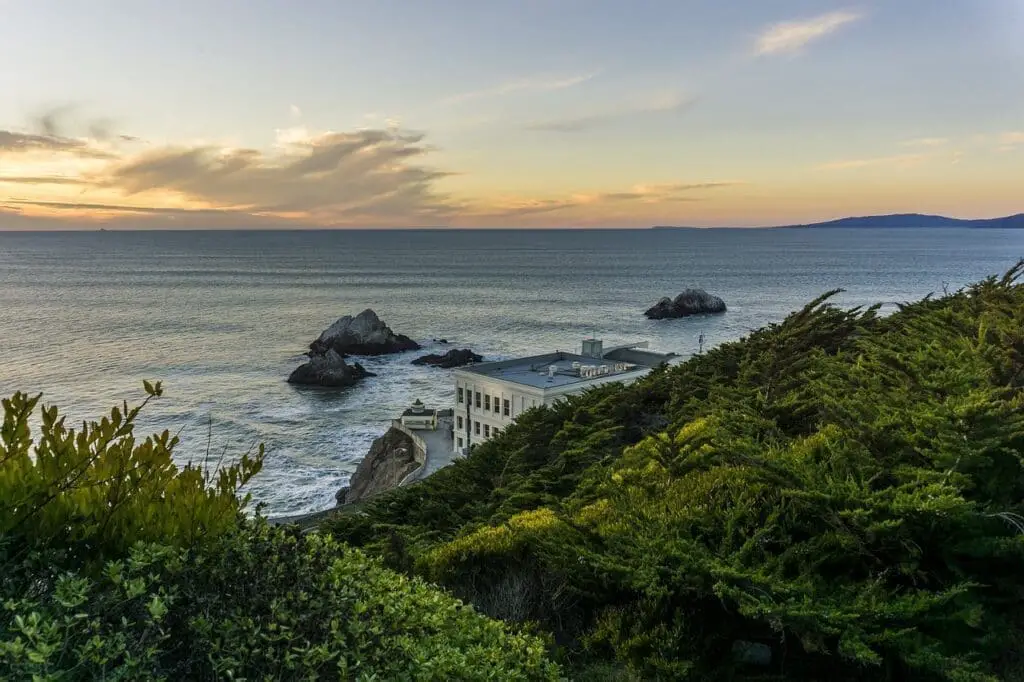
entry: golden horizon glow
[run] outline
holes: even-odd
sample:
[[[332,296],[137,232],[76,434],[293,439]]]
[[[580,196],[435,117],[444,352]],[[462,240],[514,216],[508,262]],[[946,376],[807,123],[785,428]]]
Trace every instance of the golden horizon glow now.
[[[1024,58],[1011,26],[1021,27],[1021,14],[964,4],[938,8],[919,0],[900,4],[830,5],[817,14],[801,14],[796,0],[771,0],[736,14],[711,5],[693,10],[696,20],[674,5],[615,22],[553,6],[537,17],[537,49],[514,45],[497,55],[490,47],[492,23],[464,8],[451,15],[410,7],[410,26],[428,24],[462,37],[449,46],[460,58],[413,46],[420,35],[392,24],[385,10],[365,5],[346,14],[318,0],[319,20],[302,23],[305,39],[288,43],[295,57],[266,48],[282,18],[278,8],[263,8],[233,34],[232,52],[208,59],[183,49],[158,29],[168,15],[157,7],[138,9],[147,19],[136,26],[153,48],[140,52],[131,35],[57,0],[12,3],[0,39],[13,56],[0,69],[9,97],[0,103],[0,229],[127,227],[536,227],[757,226],[799,224],[856,215],[921,212],[980,219],[1024,212],[1018,178],[1024,177],[1024,97],[1005,84]],[[184,0],[197,23],[190,29],[212,41],[239,18],[225,8]],[[40,108],[39,102],[64,97],[58,86],[81,83],[75,94],[97,92],[110,110],[91,115],[81,107]],[[359,65],[388,30],[408,41],[380,64]],[[509,23],[538,10],[496,0],[493,10]],[[314,28],[330,18],[348,40],[324,41]],[[52,40],[79,51],[71,62],[46,49]],[[973,40],[974,52],[954,53],[940,47],[952,40]],[[84,41],[71,29],[84,21],[104,40]],[[232,86],[221,93],[202,80],[210,70]],[[672,24],[682,34],[672,44],[653,39]],[[567,32],[582,22],[605,41]],[[113,123],[124,107],[135,114],[131,126]],[[964,84],[965,96],[948,92],[950,82]],[[170,62],[182,73],[158,71]]]

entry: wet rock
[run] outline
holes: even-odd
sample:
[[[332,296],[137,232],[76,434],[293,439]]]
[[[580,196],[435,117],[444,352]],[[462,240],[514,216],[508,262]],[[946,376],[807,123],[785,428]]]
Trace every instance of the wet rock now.
[[[714,296],[701,289],[687,289],[674,299],[665,297],[643,313],[650,319],[666,319],[686,317],[693,315],[721,313],[726,312],[726,304],[720,297]]]
[[[322,354],[331,349],[343,356],[350,355],[380,355],[419,349],[420,345],[407,336],[396,334],[371,309],[367,309],[357,315],[342,317],[325,330],[310,346],[312,354]]]
[[[469,349],[452,349],[442,355],[438,354],[431,354],[419,357],[411,362],[415,365],[426,365],[441,368],[453,368],[463,366],[472,363],[482,362],[483,357],[475,353]]]
[[[373,375],[358,363],[348,364],[341,355],[332,349],[328,349],[324,354],[310,354],[309,361],[295,369],[287,379],[288,383],[304,385],[312,385],[330,387],[341,387],[352,386],[364,378]]]
[[[337,497],[339,504],[350,504],[398,486],[404,478],[422,464],[423,453],[417,453],[415,444],[410,436],[401,430],[391,427],[384,435],[374,440],[366,456],[360,463],[349,482],[349,486],[338,493]]]

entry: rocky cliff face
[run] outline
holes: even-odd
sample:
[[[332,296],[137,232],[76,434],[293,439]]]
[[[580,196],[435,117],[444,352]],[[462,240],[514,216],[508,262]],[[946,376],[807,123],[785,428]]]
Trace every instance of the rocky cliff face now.
[[[405,477],[420,466],[421,462],[416,459],[415,446],[411,437],[399,429],[391,427],[386,433],[373,442],[367,455],[362,461],[353,475],[347,488],[343,488],[337,495],[338,504],[349,504],[398,486]]]
[[[310,346],[311,352],[315,354],[321,354],[331,349],[342,355],[379,355],[419,349],[419,345],[407,336],[396,334],[370,309],[366,309],[357,316],[344,316],[327,328]]]
[[[687,289],[674,299],[666,297],[644,312],[649,319],[664,319],[685,317],[693,315],[719,313],[726,312],[726,304],[720,297],[714,296],[701,289]]]
[[[339,353],[330,348],[325,354],[310,354],[310,360],[294,370],[287,379],[288,383],[331,387],[340,387],[351,386],[365,377],[374,375],[357,362],[349,366]]]

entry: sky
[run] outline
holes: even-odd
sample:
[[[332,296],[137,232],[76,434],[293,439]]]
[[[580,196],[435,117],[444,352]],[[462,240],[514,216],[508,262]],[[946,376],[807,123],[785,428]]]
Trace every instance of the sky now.
[[[803,223],[852,215],[911,212],[987,218],[1024,211],[1024,0],[867,0],[857,3],[820,0],[196,0],[0,0],[0,229],[323,227],[541,227],[753,226]]]

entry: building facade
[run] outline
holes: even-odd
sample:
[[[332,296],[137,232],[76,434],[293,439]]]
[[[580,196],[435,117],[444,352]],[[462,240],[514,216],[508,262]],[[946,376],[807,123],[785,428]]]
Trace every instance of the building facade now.
[[[433,409],[428,409],[418,398],[412,405],[412,406],[403,412],[400,419],[403,425],[411,429],[427,429],[434,430],[437,426],[437,411]]]
[[[466,452],[471,447],[495,437],[525,411],[535,407],[549,405],[569,395],[580,393],[589,388],[612,382],[629,383],[643,377],[655,367],[668,361],[671,355],[644,350],[646,343],[621,346],[605,351],[600,340],[586,339],[580,354],[560,351],[543,355],[472,365],[455,370],[454,446],[457,452]]]

